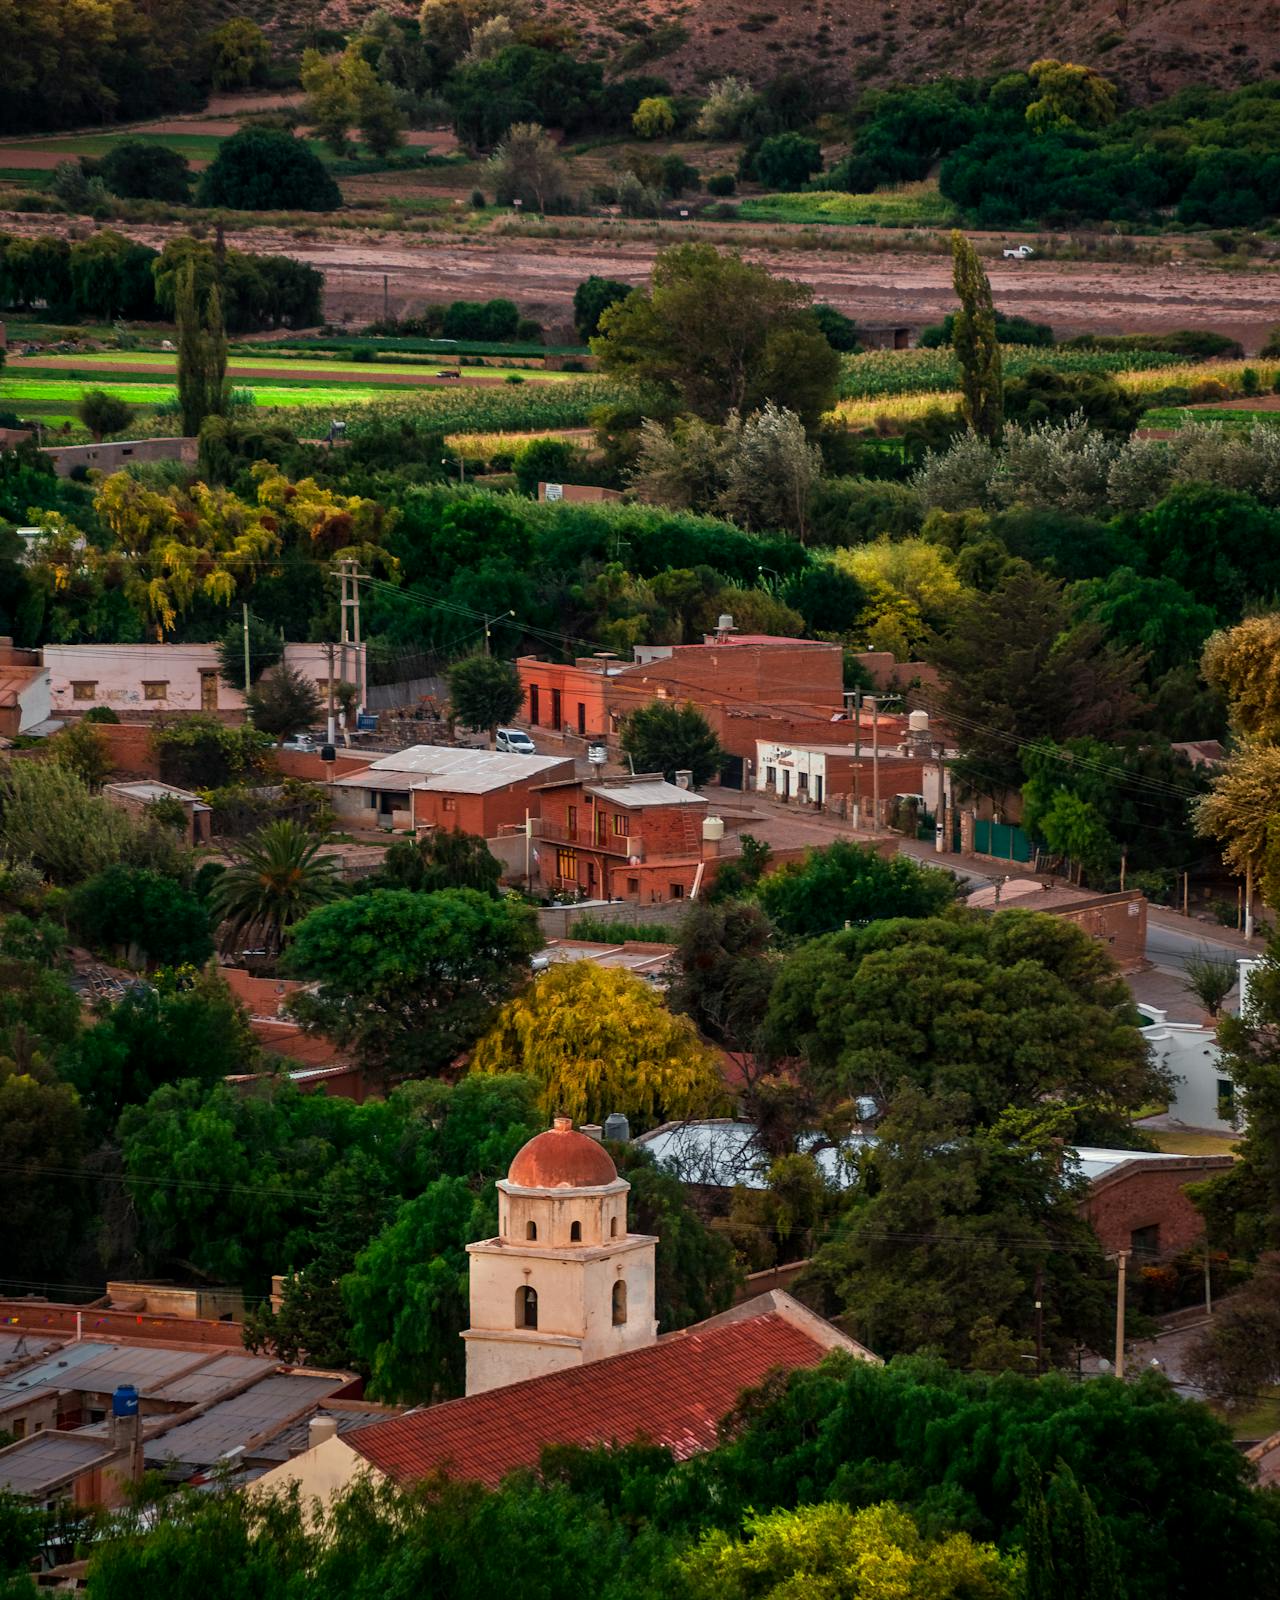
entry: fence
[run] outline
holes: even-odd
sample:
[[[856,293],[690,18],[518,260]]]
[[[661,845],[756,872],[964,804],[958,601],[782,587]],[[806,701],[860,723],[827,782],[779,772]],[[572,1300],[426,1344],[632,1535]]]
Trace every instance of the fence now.
[[[976,819],[974,823],[974,854],[1023,863],[1032,861],[1034,851],[1030,841],[1022,829],[1017,825],[999,823],[984,819]]]

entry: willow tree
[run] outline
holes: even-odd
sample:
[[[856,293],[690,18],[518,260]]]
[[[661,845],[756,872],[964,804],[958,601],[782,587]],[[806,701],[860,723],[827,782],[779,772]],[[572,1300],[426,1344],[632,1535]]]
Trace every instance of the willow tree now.
[[[995,314],[989,281],[974,247],[958,229],[951,234],[953,261],[953,283],[960,305],[953,324],[953,344],[960,368],[961,410],[972,431],[993,442],[998,439],[1003,423],[1003,382],[1001,352],[997,336]]]
[[[628,973],[582,961],[555,966],[503,1009],[474,1052],[471,1071],[483,1073],[521,1072],[537,1084],[542,1112],[567,1114],[577,1121],[602,1121],[610,1112],[621,1112],[648,1125],[710,1114],[722,1094],[716,1054],[699,1039],[690,1018],[672,1014],[648,983]]]

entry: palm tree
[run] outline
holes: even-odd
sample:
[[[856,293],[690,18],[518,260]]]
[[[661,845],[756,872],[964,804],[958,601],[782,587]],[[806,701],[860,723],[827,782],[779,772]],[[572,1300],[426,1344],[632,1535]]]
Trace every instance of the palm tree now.
[[[286,931],[316,908],[340,894],[335,858],[319,856],[321,842],[294,820],[279,820],[269,824],[242,846],[235,861],[220,878],[212,895],[213,910],[225,924],[225,941],[239,941],[251,933],[273,958],[279,954]]]

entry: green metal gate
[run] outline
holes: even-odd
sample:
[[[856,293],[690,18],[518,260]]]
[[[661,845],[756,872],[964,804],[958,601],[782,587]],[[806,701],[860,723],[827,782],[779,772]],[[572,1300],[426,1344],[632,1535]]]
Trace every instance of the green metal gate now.
[[[976,819],[974,825],[974,849],[976,854],[990,856],[1005,860],[1027,862],[1031,861],[1034,853],[1030,840],[1018,825],[997,823],[989,820]]]

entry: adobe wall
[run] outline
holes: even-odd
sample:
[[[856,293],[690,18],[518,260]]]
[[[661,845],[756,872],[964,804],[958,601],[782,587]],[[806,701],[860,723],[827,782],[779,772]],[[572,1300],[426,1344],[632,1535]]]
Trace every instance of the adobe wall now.
[[[237,1323],[113,1311],[89,1305],[78,1307],[66,1304],[23,1299],[2,1299],[0,1303],[0,1322],[23,1329],[76,1336],[78,1314],[83,1337],[117,1337],[131,1341],[152,1340],[166,1344],[205,1345],[234,1350],[243,1350],[242,1329]]]

